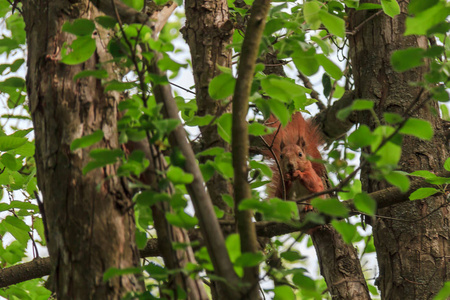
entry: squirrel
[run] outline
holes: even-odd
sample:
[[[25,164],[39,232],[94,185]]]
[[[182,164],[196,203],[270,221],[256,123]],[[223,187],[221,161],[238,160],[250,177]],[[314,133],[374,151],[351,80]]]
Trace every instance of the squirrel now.
[[[274,159],[273,154],[277,157],[281,171],[283,176],[280,175],[278,167],[276,163],[272,164],[273,177],[268,187],[268,194],[272,197],[284,198],[288,200],[295,200],[312,193],[320,192],[324,190],[324,185],[321,178],[326,176],[325,166],[321,163],[316,161],[322,159],[318,147],[322,142],[321,136],[318,128],[309,120],[305,120],[299,111],[292,116],[292,121],[282,128],[279,122],[275,117],[271,116],[266,122],[267,126],[278,128],[275,132],[264,137],[268,145],[272,145],[272,152],[268,149],[263,151],[263,156]],[[307,204],[303,211],[312,211],[312,206]],[[308,157],[312,158],[315,161],[310,161]]]

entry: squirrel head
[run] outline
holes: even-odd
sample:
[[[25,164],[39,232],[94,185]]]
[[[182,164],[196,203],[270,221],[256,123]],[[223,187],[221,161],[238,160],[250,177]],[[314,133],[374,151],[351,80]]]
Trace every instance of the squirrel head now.
[[[290,144],[292,143],[285,144],[284,140],[281,142],[280,147],[281,152],[280,157],[280,162],[283,173],[293,174],[296,170],[300,170],[302,172],[312,167],[311,162],[307,159],[305,149],[305,140],[301,137],[299,137],[295,144]]]

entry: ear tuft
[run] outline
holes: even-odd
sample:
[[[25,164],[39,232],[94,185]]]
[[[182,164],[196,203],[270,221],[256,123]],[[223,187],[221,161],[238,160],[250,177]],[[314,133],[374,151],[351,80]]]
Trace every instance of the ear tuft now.
[[[304,141],[303,137],[299,136],[298,140],[297,141],[297,145],[301,147],[303,149],[305,148],[306,144],[305,139]]]

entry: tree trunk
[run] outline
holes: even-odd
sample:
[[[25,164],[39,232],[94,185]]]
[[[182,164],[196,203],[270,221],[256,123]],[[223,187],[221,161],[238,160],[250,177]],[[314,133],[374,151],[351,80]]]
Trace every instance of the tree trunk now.
[[[104,93],[100,80],[90,77],[74,81],[73,76],[82,70],[95,69],[97,63],[110,59],[106,56],[104,45],[99,39],[99,34],[95,35],[97,47],[96,53],[86,62],[75,66],[65,65],[59,62],[61,50],[65,42],[70,43],[75,37],[60,30],[64,22],[80,18],[92,19],[98,14],[88,1],[52,1],[41,0],[37,1],[22,1],[27,34],[28,56],[27,88],[35,131],[36,145],[36,157],[38,184],[43,194],[46,219],[49,235],[48,246],[52,262],[56,293],[59,299],[121,299],[127,292],[141,290],[141,284],[136,275],[118,276],[103,282],[103,273],[110,268],[124,268],[139,266],[139,255],[134,239],[135,225],[131,199],[125,183],[116,176],[117,165],[112,165],[94,170],[85,175],[81,171],[89,160],[89,151],[97,147],[112,149],[119,147],[116,120],[117,93]],[[101,129],[104,133],[104,138],[92,147],[70,151],[71,141]]]
[[[421,201],[406,202],[378,210],[378,215],[373,228],[380,273],[376,282],[381,291],[382,299],[431,299],[449,278],[450,263],[446,257],[450,251],[448,223],[449,219],[448,208],[442,206],[446,201],[444,196],[434,196]],[[381,14],[365,23],[359,31],[350,38],[350,50],[357,98],[370,99],[375,102],[375,110],[381,121],[385,112],[404,113],[420,94],[420,87],[413,87],[408,83],[420,81],[429,67],[425,66],[401,73],[395,73],[390,63],[390,57],[393,51],[410,47],[427,47],[427,39],[423,36],[404,36],[407,1],[399,3],[403,12],[394,18]],[[436,103],[428,101],[426,105],[413,110],[412,117],[424,119],[430,122],[436,133],[432,141],[424,141],[408,136],[403,137],[402,154],[398,169],[408,172],[419,170],[429,170],[433,172],[441,170],[448,153],[440,119],[433,111],[438,109]],[[367,167],[362,170],[361,178],[364,190],[370,193],[389,186],[386,182],[381,182],[369,177],[371,168]],[[350,32],[376,12],[372,11],[352,11],[350,15]],[[372,128],[376,127],[374,120],[368,116],[360,122],[367,124]],[[421,100],[429,96],[424,93]]]
[[[224,113],[231,111],[231,105],[226,106],[220,101],[211,98],[208,91],[209,83],[213,78],[221,73],[218,66],[231,67],[232,48],[226,48],[231,44],[233,32],[233,24],[229,19],[228,6],[227,1],[223,0],[218,1],[200,0],[185,0],[186,18],[186,24],[182,31],[184,37],[190,48],[198,109],[197,115],[201,116],[208,115],[219,116]],[[225,219],[233,219],[231,208],[227,206],[222,199],[222,195],[228,194],[232,194],[232,190],[231,186],[227,180],[217,173],[206,183],[209,193],[214,204],[227,213]],[[231,147],[219,136],[216,125],[200,126],[202,135],[201,144],[203,150],[213,147],[217,147],[224,148],[228,153]],[[205,162],[210,157],[201,157],[201,162]]]

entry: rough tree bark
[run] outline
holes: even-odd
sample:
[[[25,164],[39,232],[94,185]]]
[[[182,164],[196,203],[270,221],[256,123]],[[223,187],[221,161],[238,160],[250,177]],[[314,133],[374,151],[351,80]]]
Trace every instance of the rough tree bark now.
[[[227,0],[212,1],[206,0],[185,0],[186,22],[185,26],[181,31],[190,48],[198,109],[197,115],[201,116],[208,115],[219,116],[225,112],[229,112],[231,107],[211,98],[208,91],[209,83],[213,78],[221,73],[218,66],[231,67],[232,48],[225,48],[232,42],[233,25],[229,17]],[[222,195],[227,194],[232,194],[232,188],[228,181],[220,175],[217,172],[206,184],[212,200],[214,204],[227,213],[224,218],[233,219],[231,208],[222,200]],[[202,136],[201,143],[201,150],[205,150],[212,147],[217,147],[224,148],[228,153],[231,147],[219,136],[216,125],[200,126]],[[202,157],[202,163],[209,157]]]
[[[122,268],[139,266],[139,253],[134,241],[135,224],[130,195],[121,179],[115,176],[117,165],[111,165],[82,175],[82,169],[89,160],[88,152],[95,147],[110,148],[119,148],[116,121],[117,94],[104,92],[99,80],[90,77],[74,81],[73,76],[82,70],[95,69],[96,64],[108,59],[103,45],[96,34],[97,52],[85,63],[73,66],[65,65],[59,62],[61,50],[63,43],[72,41],[75,36],[60,31],[64,22],[80,18],[93,18],[98,14],[88,0],[72,1],[23,1],[23,10],[26,26],[28,49],[28,63],[27,88],[35,131],[37,175],[39,186],[43,194],[46,219],[49,235],[48,248],[50,253],[57,296],[61,299],[120,299],[126,292],[141,290],[141,284],[135,275],[118,276],[103,282],[103,273],[111,267]],[[100,129],[104,131],[104,138],[94,146],[70,152],[70,146],[73,140],[89,134]]]
[[[448,224],[450,220],[448,207],[444,205],[446,200],[444,196],[434,196],[424,200],[402,203],[378,210],[378,215],[383,216],[376,219],[373,230],[380,272],[376,283],[381,291],[382,299],[431,299],[439,290],[445,281],[450,279],[448,254],[450,249]],[[395,73],[390,63],[390,57],[393,51],[410,47],[427,47],[427,39],[423,36],[404,36],[407,0],[399,3],[403,12],[393,19],[382,14],[365,23],[357,33],[350,38],[350,50],[357,98],[370,99],[374,101],[378,117],[383,120],[383,112],[393,112],[401,114],[416,100],[420,93],[420,88],[410,86],[410,82],[421,81],[428,68],[424,66],[402,73]],[[438,108],[435,102],[429,101],[425,104],[415,108],[411,116],[429,121],[434,129],[435,135],[432,141],[427,142],[408,136],[403,138],[402,154],[398,169],[408,172],[420,170],[440,171],[449,154],[443,133],[441,119],[432,111]],[[380,182],[370,177],[370,167],[362,170],[361,178],[364,190],[370,193],[388,186],[386,182]],[[350,31],[377,11],[352,11],[350,15]],[[368,116],[360,121],[374,128],[374,120]],[[429,97],[425,92],[419,100],[422,101]],[[360,1],[364,2],[380,2],[378,1]]]
[[[327,224],[314,229],[311,238],[316,251],[321,273],[325,280],[330,294],[335,299],[370,299],[368,288],[362,270],[356,249],[352,244],[345,243],[341,235],[336,231],[332,225]],[[332,140],[336,139],[346,132],[353,124],[350,120],[342,121],[338,120],[335,115],[338,112],[336,108],[329,107],[314,117],[314,121],[320,124],[321,131],[326,138]],[[273,53],[269,52],[264,57],[265,64],[271,66],[264,69],[265,74],[275,74],[285,77],[282,61],[278,61]],[[353,99],[351,92],[347,92],[341,99],[334,104],[335,107],[343,108],[350,105]],[[321,178],[324,182],[324,186],[330,186],[327,178]],[[326,126],[327,122],[331,120],[335,126]]]

